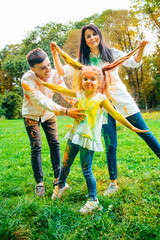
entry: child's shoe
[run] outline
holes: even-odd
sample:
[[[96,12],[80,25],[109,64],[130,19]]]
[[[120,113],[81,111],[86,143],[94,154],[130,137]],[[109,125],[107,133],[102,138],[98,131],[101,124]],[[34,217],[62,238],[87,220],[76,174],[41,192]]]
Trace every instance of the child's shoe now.
[[[80,210],[81,213],[86,214],[93,211],[94,210],[98,210],[102,211],[103,207],[102,209],[102,205],[101,207],[99,204],[98,198],[97,200],[88,200],[86,204],[85,203],[84,208],[83,206]]]
[[[110,195],[116,192],[117,190],[118,192],[118,186],[116,186],[116,184],[111,182],[108,188],[104,193],[103,195],[106,196],[106,195]]]
[[[44,196],[45,192],[45,185],[44,187],[43,183],[38,183],[35,187],[35,194],[40,197]]]
[[[58,184],[56,187],[55,185],[55,189],[53,191],[52,198],[51,196],[52,200],[58,199],[56,198],[61,198],[63,194],[64,191],[69,188],[69,184],[68,186],[67,182],[63,188],[59,188]]]

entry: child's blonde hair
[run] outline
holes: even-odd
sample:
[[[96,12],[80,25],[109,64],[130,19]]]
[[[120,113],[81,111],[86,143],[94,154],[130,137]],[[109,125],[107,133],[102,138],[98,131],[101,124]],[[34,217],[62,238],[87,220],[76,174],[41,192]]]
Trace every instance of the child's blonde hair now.
[[[74,89],[81,90],[83,89],[82,84],[82,78],[85,72],[92,72],[97,76],[98,80],[98,86],[97,91],[102,93],[106,93],[104,94],[108,95],[108,84],[109,86],[108,77],[107,79],[105,75],[102,71],[101,68],[100,68],[96,66],[83,66],[82,69],[77,71],[74,78],[73,86],[72,86]]]

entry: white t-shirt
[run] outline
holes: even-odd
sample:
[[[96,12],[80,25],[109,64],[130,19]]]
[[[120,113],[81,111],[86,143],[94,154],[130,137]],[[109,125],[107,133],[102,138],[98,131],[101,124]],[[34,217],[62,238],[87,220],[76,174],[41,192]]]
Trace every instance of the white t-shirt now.
[[[54,102],[52,99],[53,95],[54,95],[54,91],[46,87],[41,84],[40,83],[38,78],[32,70],[28,70],[23,76],[21,80],[21,84],[23,88],[24,95],[23,100],[22,113],[23,117],[28,118],[30,118],[34,120],[39,121],[39,118],[41,118],[41,122],[43,122],[51,118],[55,113],[59,116],[62,107]],[[46,81],[49,83],[62,86],[66,88],[63,78],[58,76],[56,70],[52,70],[51,73],[51,77]],[[69,102],[70,102],[70,98],[66,97],[63,98]]]

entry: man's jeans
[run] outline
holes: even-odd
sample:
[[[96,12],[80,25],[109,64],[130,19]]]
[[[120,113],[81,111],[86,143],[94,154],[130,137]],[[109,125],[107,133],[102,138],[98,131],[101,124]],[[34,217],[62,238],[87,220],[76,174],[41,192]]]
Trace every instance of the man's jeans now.
[[[61,162],[60,153],[60,147],[58,139],[57,124],[56,119],[57,118],[53,117],[48,120],[42,123],[35,120],[29,119],[31,118],[24,118],[24,121],[27,132],[30,140],[31,152],[31,161],[34,174],[34,177],[37,183],[39,183],[43,182],[43,173],[42,168],[41,151],[42,147],[40,129],[40,123],[45,133],[48,143],[50,149],[50,153],[51,161],[54,172],[54,176],[55,178],[59,177],[60,169],[60,160]]]

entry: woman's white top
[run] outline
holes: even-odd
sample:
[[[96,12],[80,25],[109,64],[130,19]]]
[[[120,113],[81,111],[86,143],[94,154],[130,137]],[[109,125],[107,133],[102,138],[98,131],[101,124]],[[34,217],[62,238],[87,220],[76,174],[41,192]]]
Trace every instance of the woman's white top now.
[[[103,116],[103,110],[100,106],[101,102],[105,100],[106,96],[100,93],[97,93],[95,97],[90,98],[86,98],[83,91],[78,91],[77,96],[78,104],[78,108],[86,108],[85,112],[86,116],[84,121],[79,123],[75,120],[71,129],[67,133],[65,137],[69,139],[73,142],[71,143],[77,144],[84,148],[86,148],[93,151],[103,151],[103,149],[101,139],[101,131]]]
[[[121,113],[124,117],[127,117],[132,115],[140,111],[136,103],[128,91],[124,83],[122,82],[118,73],[119,67],[118,67],[113,71],[111,73],[113,77],[112,82],[112,83],[109,89],[110,95],[113,103],[117,111]],[[136,68],[140,66],[142,62],[138,63],[135,60],[134,56],[131,57],[122,64],[127,67]],[[115,60],[116,60],[126,55],[128,53],[125,53],[119,50],[114,48],[110,48],[111,51]],[[64,77],[74,76],[73,75],[75,71],[74,69],[68,65],[65,65],[64,68]],[[101,67],[105,65],[105,61],[104,63],[101,59],[98,63],[98,66]],[[90,57],[95,57],[96,59],[96,56],[92,54],[90,54]]]

